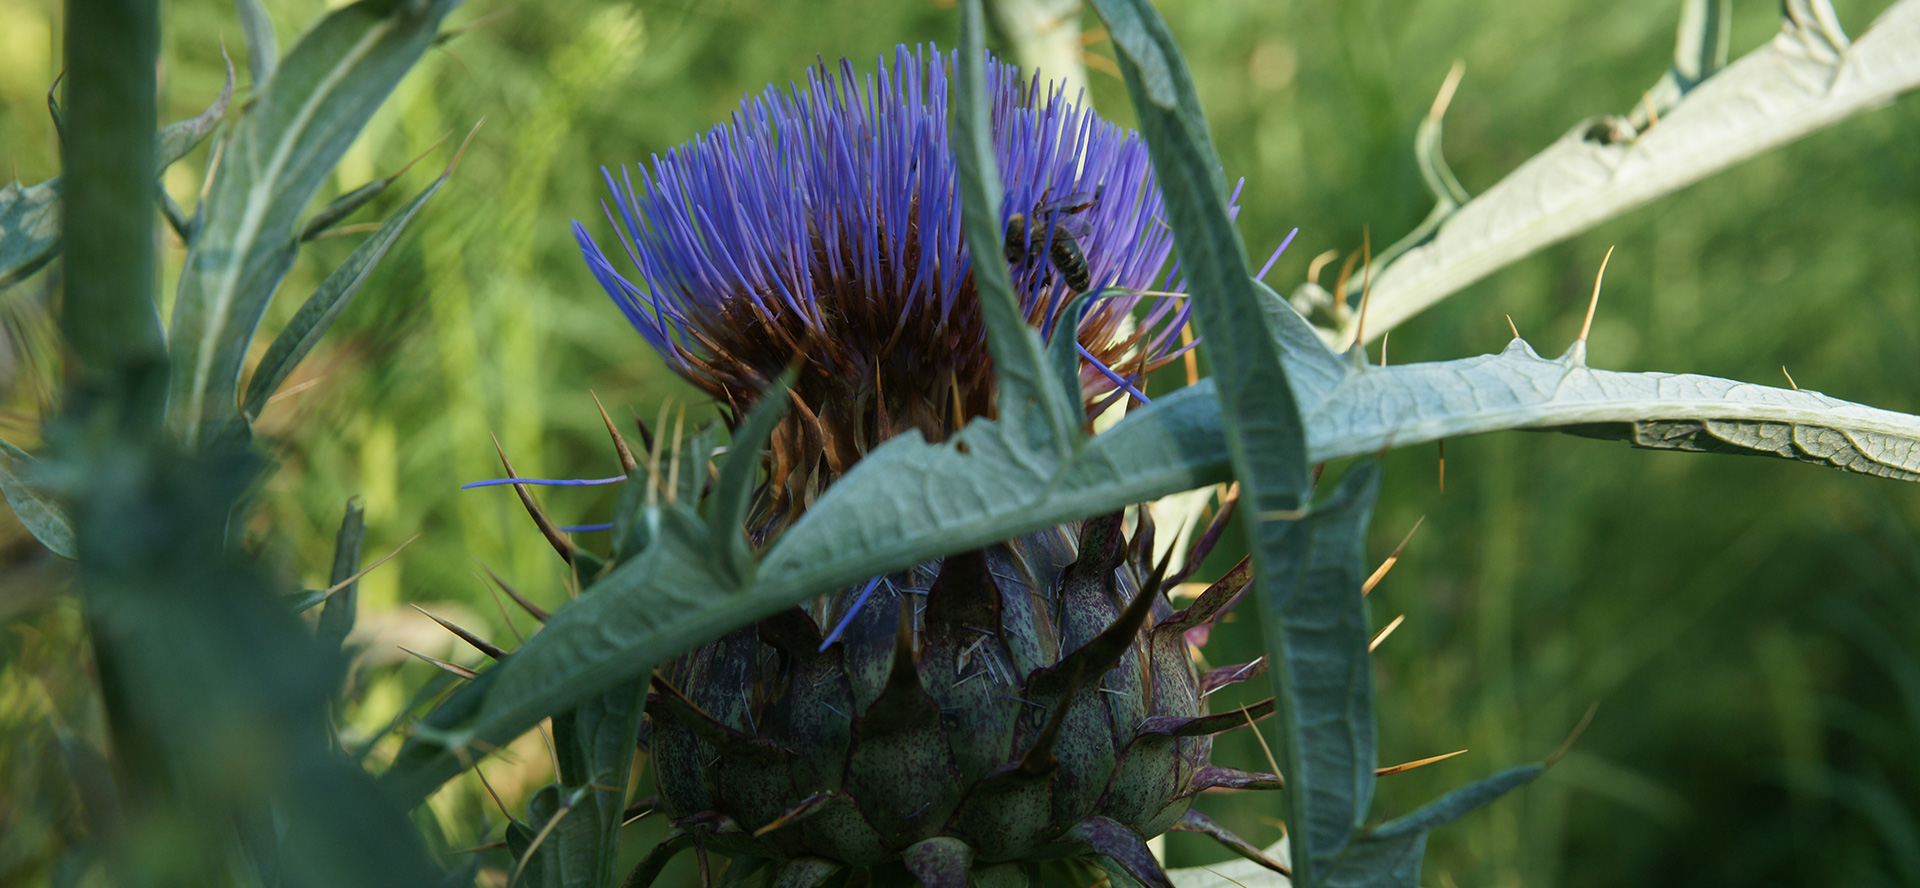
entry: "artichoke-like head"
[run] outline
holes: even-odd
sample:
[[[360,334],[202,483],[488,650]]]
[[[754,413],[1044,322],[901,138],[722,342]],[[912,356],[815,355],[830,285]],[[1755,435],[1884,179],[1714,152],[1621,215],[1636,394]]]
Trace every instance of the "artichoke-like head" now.
[[[1145,534],[1108,514],[876,578],[698,648],[655,677],[646,737],[672,834],[628,884],[645,884],[670,853],[694,843],[779,875],[779,885],[808,885],[850,866],[880,885],[914,878],[939,887],[1096,858],[1149,885],[1166,882],[1143,840],[1178,825],[1213,833],[1258,856],[1188,807],[1191,795],[1211,786],[1275,786],[1277,777],[1208,766],[1209,734],[1246,723],[1260,711],[1204,715],[1204,691],[1258,667],[1197,674],[1185,636],[1228,605],[1248,579],[1239,569],[1179,614],[1166,602]],[[736,423],[788,367],[799,367],[787,416],[765,455],[766,478],[747,531],[760,542],[792,520],[872,447],[908,431],[939,441],[976,417],[994,417],[996,384],[971,270],[975,261],[1008,263],[1021,308],[1044,337],[1076,336],[1083,358],[1081,393],[1090,417],[1120,397],[1138,397],[1145,374],[1180,354],[1187,304],[1166,277],[1171,244],[1147,152],[1138,137],[989,59],[990,112],[1005,195],[1000,208],[1004,250],[971,256],[963,236],[948,117],[950,54],[903,47],[872,76],[820,64],[800,84],[746,99],[731,120],[632,174],[608,175],[607,219],[628,262],[624,273],[578,222],[575,231],[592,272],[646,341]],[[1078,294],[1095,294],[1084,314],[1066,314]]]
[[[785,369],[799,361],[792,411],[774,439],[770,498],[761,505],[759,536],[790,520],[874,445],[909,430],[939,441],[973,418],[996,415],[994,375],[962,227],[956,168],[948,139],[949,56],[901,47],[890,65],[862,79],[848,62],[809,69],[805,84],[748,98],[730,120],[632,174],[605,172],[612,199],[605,211],[631,269],[623,274],[579,222],[574,229],[592,272],[635,327],[673,370],[716,400],[737,420]],[[1086,352],[1081,394],[1095,408],[1175,355],[1188,314],[1183,297],[1154,289],[1166,269],[1172,245],[1145,147],[1137,137],[1005,66],[990,62],[990,97],[998,164],[1007,190],[1000,209],[1007,247],[985,261],[1010,262],[1016,294],[1029,320],[1047,335],[1075,335]],[[1098,293],[1073,330],[1056,330],[1076,291]]]

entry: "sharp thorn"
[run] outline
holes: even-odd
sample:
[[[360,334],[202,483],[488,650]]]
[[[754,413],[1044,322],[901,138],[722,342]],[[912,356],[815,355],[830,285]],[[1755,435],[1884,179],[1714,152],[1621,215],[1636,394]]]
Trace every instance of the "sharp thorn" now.
[[[472,140],[476,137],[486,119],[483,114],[476,122],[464,139],[443,171],[442,178],[450,178]]]
[[[1361,297],[1358,308],[1355,330],[1354,346],[1361,349],[1359,358],[1364,364],[1364,326],[1370,298],[1371,259],[1370,236],[1370,226],[1363,226],[1362,268],[1363,284]]]
[[[1515,340],[1522,339],[1513,320],[1508,313],[1505,317],[1508,322],[1514,338]]]
[[[1361,256],[1361,251],[1357,249],[1346,256],[1337,275],[1333,292],[1336,297],[1336,305],[1344,310],[1346,306],[1346,299],[1352,273]]]
[[[834,798],[840,797],[838,793],[820,792],[808,796],[768,823],[752,832],[753,838],[759,838],[796,822],[817,810],[821,805]]]
[[[1428,119],[1438,121],[1443,117],[1452,100],[1464,74],[1465,65],[1463,60],[1456,60],[1450,69],[1428,112]]]
[[[1800,390],[1797,384],[1785,366],[1783,364],[1781,368],[1791,388],[1796,391]]]
[[[1394,566],[1413,537],[1424,521],[1424,516],[1420,516],[1408,533],[1392,552],[1363,584],[1362,589],[1363,596],[1371,592],[1374,587],[1383,579]]]
[[[661,491],[659,471],[663,442],[661,438],[649,436],[648,488],[646,495],[646,504],[648,508],[657,507]],[[662,401],[655,426],[664,430],[670,405],[669,401]]]
[[[682,445],[686,407],[683,403],[676,415],[671,452],[668,456],[669,465],[666,487],[666,495],[669,504],[677,503],[678,487],[678,478],[681,465],[680,450]]]
[[[627,443],[617,429],[596,393],[590,391],[599,413],[613,442],[624,471],[630,474],[638,465]]]
[[[1605,270],[1614,248],[1610,246],[1598,270],[1589,306],[1578,338],[1579,342],[1586,342],[1589,337],[1590,331],[1596,312]]]
[[[482,568],[497,586],[532,616],[543,623],[548,619],[549,613],[525,598],[490,569],[483,565]]]
[[[1314,257],[1310,262],[1307,271],[1307,279],[1318,285],[1318,276],[1326,265],[1339,258],[1338,249],[1329,249]]]
[[[1462,749],[1453,752],[1429,757],[1391,766],[1376,768],[1376,776],[1387,776],[1408,771],[1457,756],[1466,753],[1468,749]]]
[[[637,821],[657,811],[658,801],[657,797],[647,797],[633,802],[624,809],[621,816],[621,825],[625,826]]]
[[[448,130],[417,154],[406,162],[397,170],[384,179],[390,183],[396,181],[406,172],[435,149],[446,142],[451,135],[452,131]],[[465,147],[464,141],[461,148]]]
[[[511,633],[515,636],[517,644],[525,644],[525,637],[519,631],[506,608],[498,590],[482,579],[482,586],[488,592],[490,597]]]
[[[1185,375],[1189,386],[1196,385],[1199,378],[1196,351],[1192,348],[1193,342],[1193,336],[1191,324],[1182,324],[1180,331],[1180,337],[1183,350],[1182,358]]]
[[[1255,660],[1234,666],[1222,667],[1210,670],[1202,675],[1201,696],[1206,697],[1224,688],[1245,680],[1265,674],[1267,667],[1267,658],[1263,655]]]
[[[1281,776],[1281,771],[1278,766],[1270,747],[1263,734],[1256,725],[1250,710],[1244,708],[1240,711],[1245,718],[1248,726],[1258,741],[1269,763],[1271,773]]]
[[[545,514],[524,484],[513,484],[512,487],[541,532],[565,562],[572,564],[574,546],[570,541]],[[508,477],[515,478],[521,477],[517,473],[508,459],[496,435],[492,437],[499,458]]]
[[[514,819],[490,783],[485,777],[483,771],[476,765],[472,770],[496,805],[504,817],[510,821]]]
[[[1405,614],[1398,616],[1373,636],[1369,643],[1368,649],[1370,653],[1377,649],[1405,620]]]
[[[492,659],[499,660],[507,654],[504,650],[484,640],[473,633],[437,616],[416,604],[409,605],[434,621]]]
[[[476,678],[478,674],[472,670],[447,661],[435,658],[403,646],[395,645],[401,650],[460,678],[470,680]]]

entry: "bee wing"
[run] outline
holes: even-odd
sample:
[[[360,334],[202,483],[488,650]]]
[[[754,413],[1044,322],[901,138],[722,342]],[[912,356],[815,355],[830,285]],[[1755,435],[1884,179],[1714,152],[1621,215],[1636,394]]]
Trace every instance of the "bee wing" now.
[[[1041,209],[1049,214],[1064,215],[1078,213],[1091,208],[1098,199],[1102,188],[1096,188],[1071,193],[1045,204]]]
[[[1077,239],[1083,238],[1091,234],[1091,225],[1083,216],[1061,216],[1055,224],[1055,229],[1062,234]]]

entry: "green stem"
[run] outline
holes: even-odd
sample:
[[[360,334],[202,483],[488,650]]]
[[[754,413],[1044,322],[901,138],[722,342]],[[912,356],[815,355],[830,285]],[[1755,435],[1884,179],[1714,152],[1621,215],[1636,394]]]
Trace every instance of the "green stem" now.
[[[66,18],[66,132],[62,148],[65,245],[63,331],[77,364],[66,406],[70,417],[112,419],[115,432],[144,435],[156,430],[166,381],[165,345],[152,293],[155,273],[153,190],[157,123],[158,10],[154,0],[68,0]]]

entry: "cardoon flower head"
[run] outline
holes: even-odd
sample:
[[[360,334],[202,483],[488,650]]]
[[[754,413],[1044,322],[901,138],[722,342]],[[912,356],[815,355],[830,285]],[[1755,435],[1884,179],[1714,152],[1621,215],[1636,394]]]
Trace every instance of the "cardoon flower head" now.
[[[973,417],[995,415],[995,385],[961,220],[947,114],[952,53],[903,46],[875,74],[861,77],[848,62],[809,69],[805,83],[747,98],[729,121],[642,167],[638,184],[627,170],[604,173],[614,201],[607,214],[634,273],[622,273],[578,221],[574,231],[593,273],[639,332],[676,371],[739,416],[796,357],[802,359],[792,415],[776,438],[775,459],[786,508],[803,504],[874,445],[910,428],[938,441]],[[986,261],[1009,262],[1015,291],[1031,322],[1051,338],[1077,290],[1099,293],[1072,332],[1083,349],[1082,395],[1092,409],[1130,392],[1145,373],[1177,355],[1188,308],[1160,282],[1172,245],[1145,147],[1140,139],[1003,64],[989,61],[989,88],[997,156],[1006,191],[1000,212],[1008,249]]]
[[[1249,723],[1260,708],[1208,717],[1203,694],[1259,672],[1256,663],[1202,676],[1191,661],[1186,633],[1213,621],[1251,576],[1236,570],[1180,613],[1165,599],[1167,561],[1154,562],[1144,524],[1128,537],[1121,513],[1090,517],[854,584],[697,647],[652,675],[645,742],[656,763],[659,805],[674,827],[626,883],[647,886],[672,854],[691,844],[730,856],[739,868],[774,863],[776,885],[816,885],[841,867],[866,871],[859,884],[971,885],[974,871],[1033,876],[1032,884],[1071,884],[1086,861],[1107,860],[1141,884],[1168,884],[1144,840],[1174,827],[1206,832],[1261,860],[1259,853],[1189,807],[1208,788],[1275,788],[1278,777],[1208,765],[1211,735]],[[617,206],[606,211],[635,274],[623,275],[577,222],[575,231],[592,270],[633,324],[673,368],[740,419],[788,367],[799,365],[790,412],[771,440],[767,479],[746,530],[763,541],[872,447],[908,429],[940,440],[974,417],[994,416],[996,391],[972,263],[1007,262],[1020,306],[1045,337],[1072,336],[1082,355],[1081,396],[1090,411],[1138,391],[1142,375],[1179,354],[1187,306],[1161,279],[1172,247],[1146,151],[1140,140],[1000,64],[989,64],[990,109],[1003,183],[1002,250],[974,257],[963,239],[956,167],[948,145],[948,54],[903,48],[873,77],[817,66],[802,85],[750,97],[729,121],[631,175],[606,175]]]

